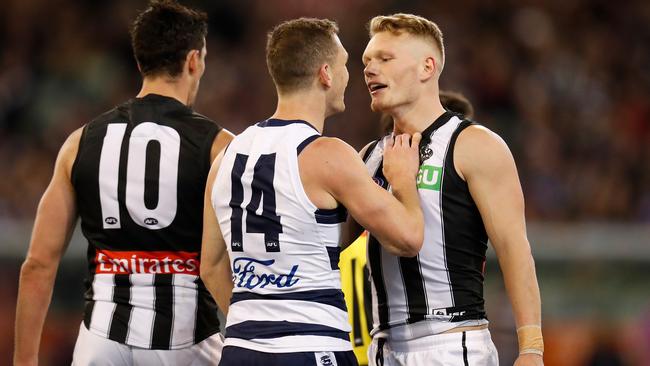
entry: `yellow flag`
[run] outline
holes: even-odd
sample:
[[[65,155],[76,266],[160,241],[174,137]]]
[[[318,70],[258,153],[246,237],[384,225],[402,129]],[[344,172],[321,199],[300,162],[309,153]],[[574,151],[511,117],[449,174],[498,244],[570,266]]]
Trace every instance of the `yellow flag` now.
[[[354,352],[360,365],[368,365],[367,348],[371,341],[369,334],[369,328],[372,322],[371,314],[366,314],[365,295],[369,293],[370,284],[367,270],[365,269],[366,261],[367,232],[364,232],[359,238],[341,253],[339,265],[341,274],[342,286],[349,315],[349,319],[352,329],[350,336]]]

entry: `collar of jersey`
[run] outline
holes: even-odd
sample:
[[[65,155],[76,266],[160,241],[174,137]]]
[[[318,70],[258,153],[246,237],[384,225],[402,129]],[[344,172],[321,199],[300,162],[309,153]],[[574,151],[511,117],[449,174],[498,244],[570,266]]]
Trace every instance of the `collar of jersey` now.
[[[435,131],[441,127],[452,118],[455,114],[445,109],[445,112],[440,116],[430,125],[422,131],[421,135],[422,137],[419,146],[419,150],[421,151],[420,158],[420,163],[422,163],[422,150],[427,148],[426,147],[430,144],[432,135]]]
[[[316,131],[318,132],[318,130],[312,125],[308,122],[303,120],[286,120],[271,118],[256,124],[260,127],[279,127],[286,126],[292,124],[298,123],[299,124],[304,124],[312,128]]]
[[[137,97],[133,98],[134,101],[145,102],[155,102],[159,103],[164,102],[171,102],[180,105],[184,107],[188,107],[187,106],[175,98],[154,93],[150,93],[146,95],[141,97]]]
[[[187,110],[192,110],[192,108],[184,104],[178,100],[172,97],[162,95],[153,93],[151,93],[139,98],[132,98],[130,102],[132,103],[130,104],[137,103],[155,104],[167,106],[166,108],[181,108]]]
[[[455,114],[451,112],[446,110],[443,114],[436,119],[433,123],[423,130],[421,134],[422,136],[422,140],[429,139],[432,133],[442,126],[451,119],[454,115]]]

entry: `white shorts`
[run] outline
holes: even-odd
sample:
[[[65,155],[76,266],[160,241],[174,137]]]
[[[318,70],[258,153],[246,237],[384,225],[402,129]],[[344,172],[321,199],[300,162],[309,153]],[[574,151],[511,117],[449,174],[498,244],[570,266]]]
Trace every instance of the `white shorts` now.
[[[433,366],[498,366],[498,356],[497,351],[491,339],[488,329],[463,332],[440,334],[423,337],[407,341],[393,342],[380,338],[374,338],[368,349],[368,356],[369,366],[392,366],[401,365],[416,366],[420,365]]]
[[[152,350],[129,346],[113,341],[90,332],[82,322],[74,350],[72,366],[147,366],[151,365],[188,366],[218,365],[223,347],[223,335],[217,333],[193,346],[175,350]]]

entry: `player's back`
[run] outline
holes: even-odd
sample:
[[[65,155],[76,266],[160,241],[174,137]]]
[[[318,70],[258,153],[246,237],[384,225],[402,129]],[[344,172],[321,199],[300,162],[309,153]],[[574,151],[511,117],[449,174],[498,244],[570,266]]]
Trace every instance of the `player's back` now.
[[[320,210],[309,199],[303,188],[299,172],[298,155],[307,144],[320,136],[317,130],[304,121],[289,121],[270,119],[251,126],[231,142],[224,155],[215,182],[212,201],[229,253],[233,272],[234,288],[226,326],[226,344],[266,352],[351,351],[345,302],[340,287],[340,274],[338,269],[340,224],[347,218],[344,209]]]
[[[142,98],[133,99],[100,116],[84,127],[72,175],[83,234],[88,240],[89,279],[87,285],[84,325],[92,332],[118,342],[149,349],[178,349],[197,343],[219,331],[216,305],[199,278],[199,263],[201,243],[203,193],[211,162],[210,151],[220,127],[212,121],[197,114],[176,99],[150,94]]]

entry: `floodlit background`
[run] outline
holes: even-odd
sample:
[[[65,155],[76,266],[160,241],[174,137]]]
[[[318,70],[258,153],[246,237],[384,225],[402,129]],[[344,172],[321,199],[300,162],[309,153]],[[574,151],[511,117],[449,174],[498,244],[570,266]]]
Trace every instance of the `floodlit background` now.
[[[378,116],[369,111],[369,98],[362,76],[361,55],[367,41],[366,22],[375,15],[409,11],[437,22],[445,35],[447,60],[440,87],[464,93],[474,104],[477,120],[500,134],[509,144],[517,162],[526,200],[526,216],[542,294],[546,365],[650,365],[650,1],[630,1],[582,0],[520,1],[261,0],[181,1],[209,12],[208,64],[195,109],[235,133],[273,113],[276,96],[264,62],[265,33],[279,21],[301,16],[326,17],[339,22],[341,38],[350,55],[350,80],[346,96],[347,112],[328,120],[324,134],[340,137],[358,149],[379,134]],[[100,113],[137,94],[141,82],[130,48],[128,28],[137,11],[147,6],[145,1],[4,0],[0,14],[0,269],[0,364],[11,363],[14,313],[20,262],[24,259],[37,203],[50,177],[56,153],[68,134]],[[85,242],[77,232],[61,266],[41,347],[43,365],[69,365],[82,312],[82,289],[85,266]],[[492,253],[487,268],[486,295],[492,333],[503,365],[511,365],[517,351],[514,324],[496,260]]]

